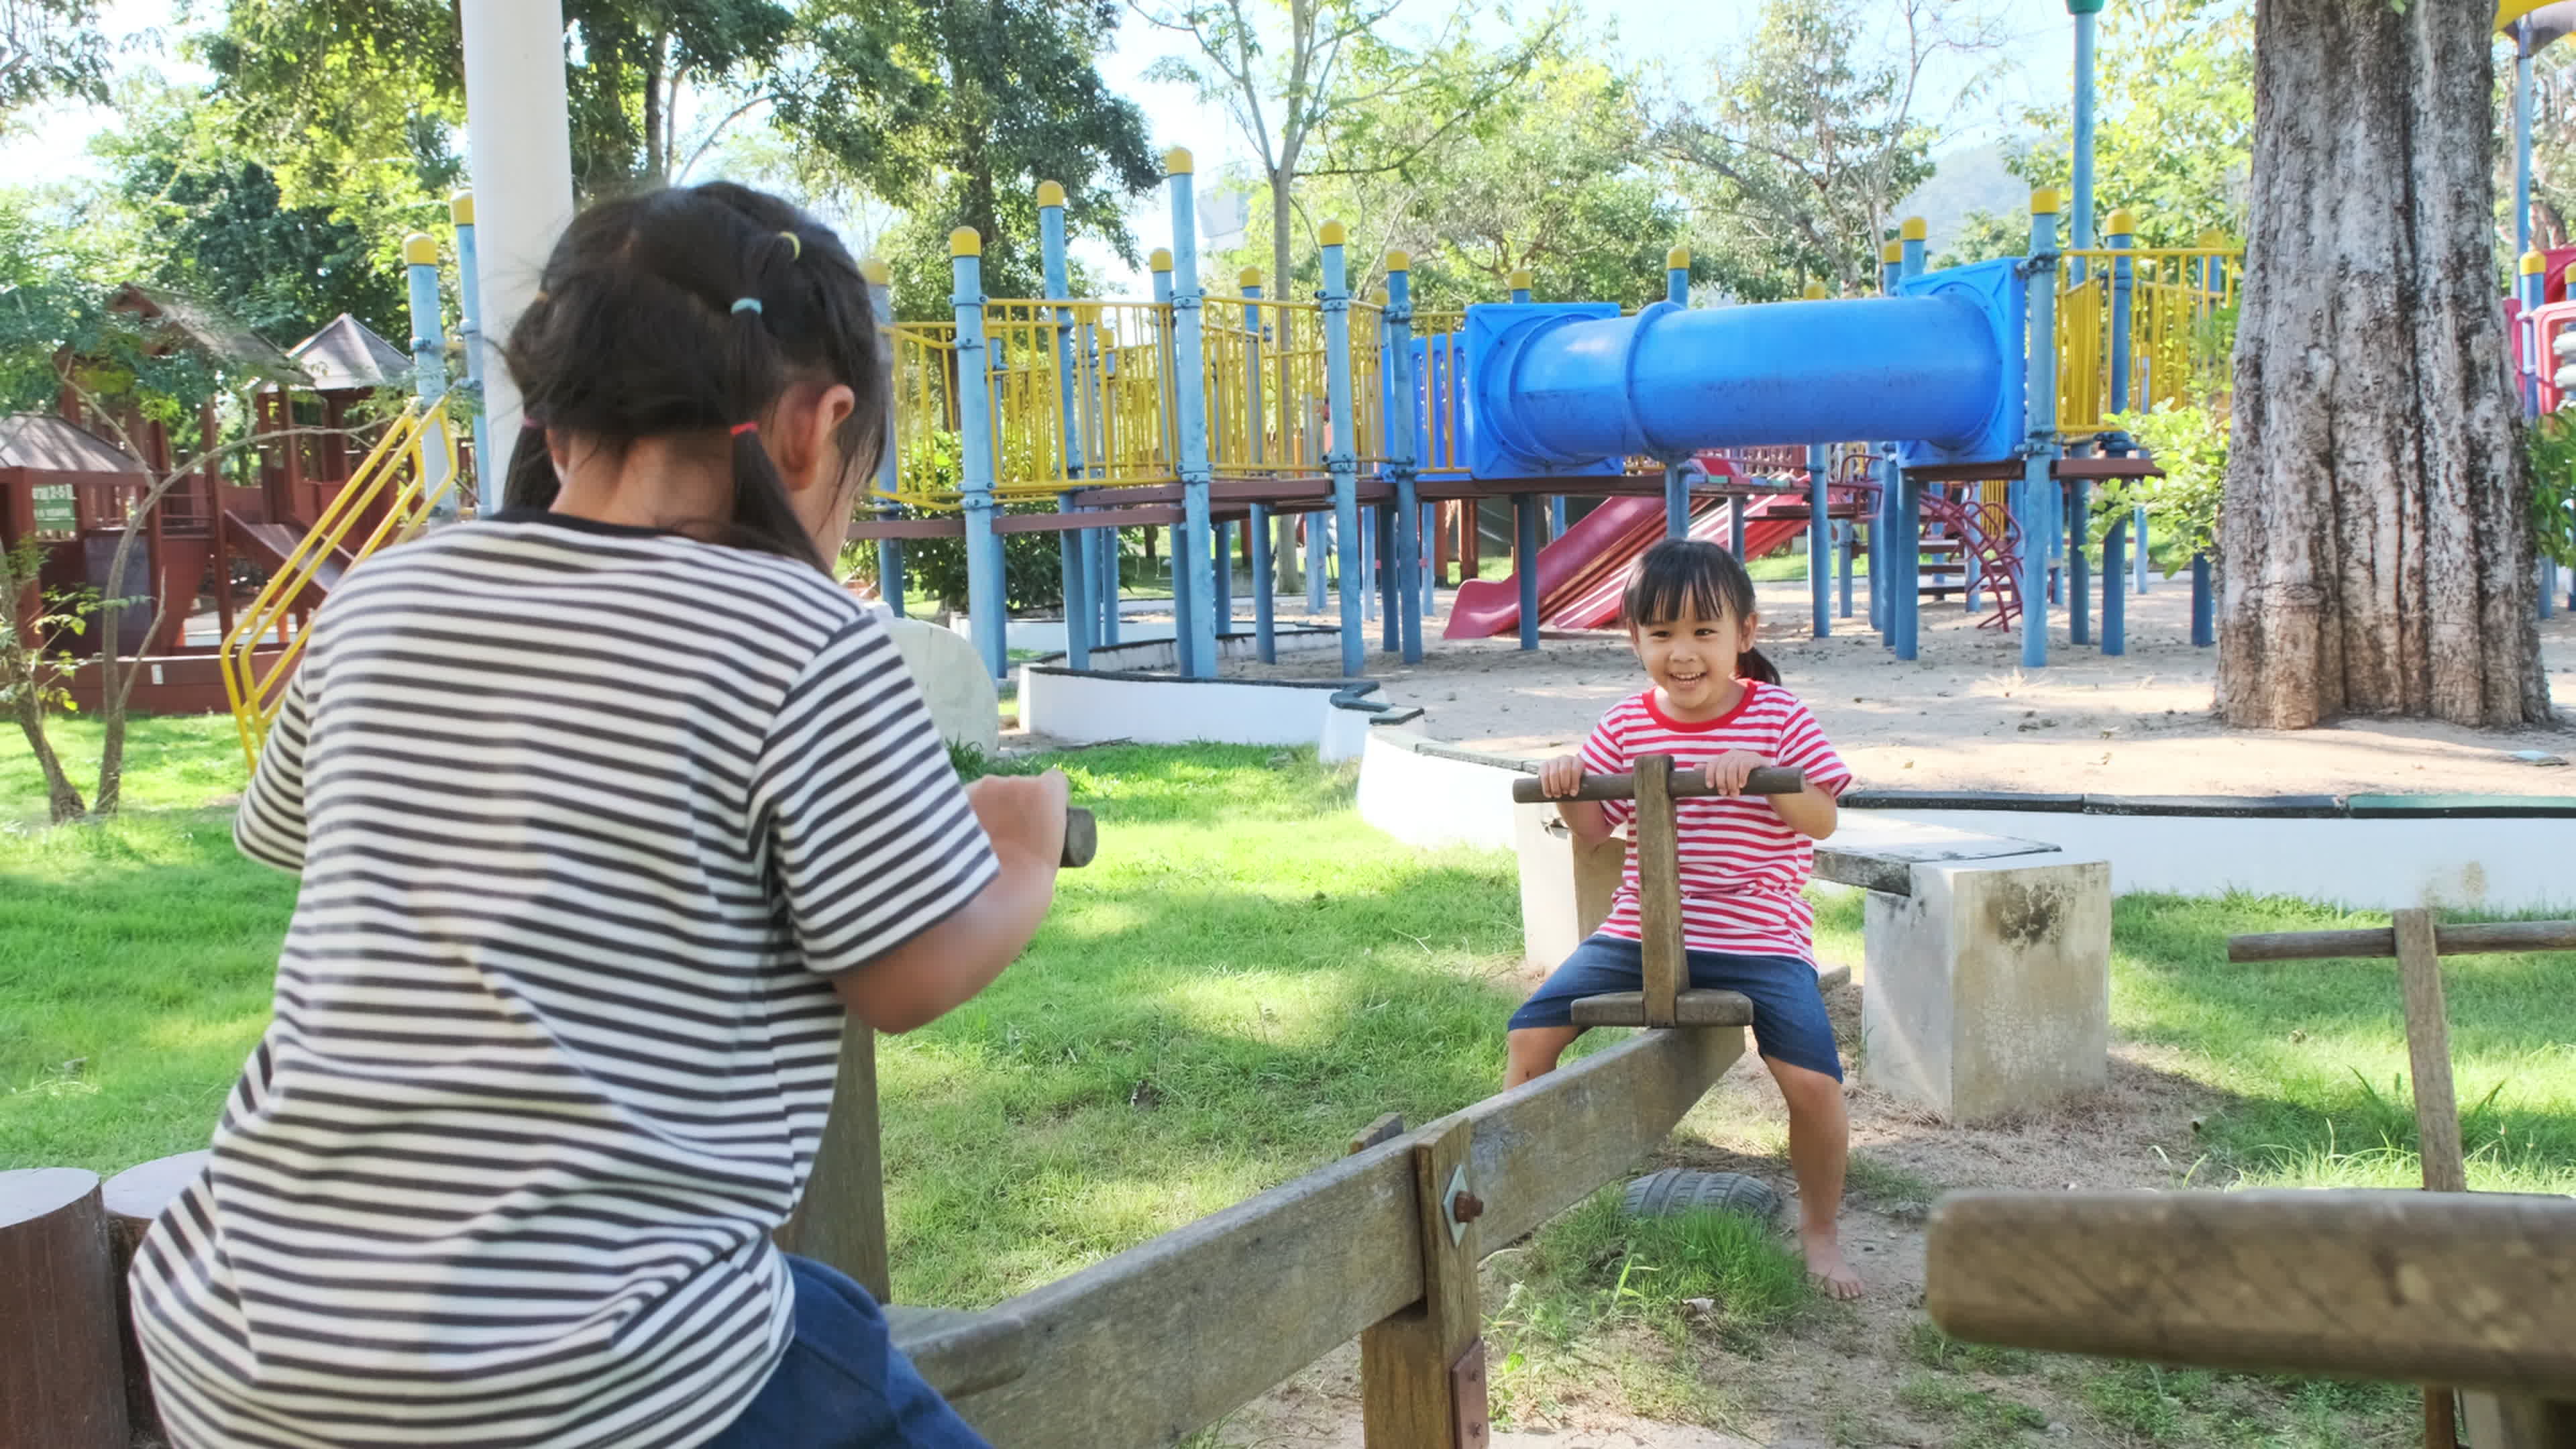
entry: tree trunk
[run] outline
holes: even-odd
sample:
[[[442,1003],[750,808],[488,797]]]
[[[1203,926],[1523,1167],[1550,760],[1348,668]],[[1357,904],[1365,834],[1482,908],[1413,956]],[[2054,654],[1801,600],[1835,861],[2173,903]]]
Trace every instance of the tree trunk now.
[[[2376,0],[2260,0],[2257,16],[2257,111],[2248,246],[2234,363],[2233,438],[2220,533],[2219,708],[2230,725],[2300,729],[2341,713],[2426,716],[2478,726],[2518,726],[2550,717],[2535,620],[2534,555],[2527,510],[2532,483],[2508,376],[2493,238],[2491,8],[2466,0]]]
[[[43,706],[32,684],[19,690],[15,711],[19,724],[38,763],[46,783],[50,822],[59,824],[78,819],[85,810],[78,790],[69,779],[51,745],[45,729]]]

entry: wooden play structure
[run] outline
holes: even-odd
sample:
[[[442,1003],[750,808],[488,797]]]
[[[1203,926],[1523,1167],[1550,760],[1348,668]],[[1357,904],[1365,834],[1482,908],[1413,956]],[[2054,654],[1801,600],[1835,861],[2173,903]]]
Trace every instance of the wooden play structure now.
[[[2422,1192],[2373,1190],[2132,1193],[1962,1192],[1937,1203],[1930,1222],[1927,1309],[1942,1329],[1971,1341],[2244,1370],[2371,1378],[2426,1384],[2427,1449],[2458,1449],[2461,1417],[2473,1449],[2576,1449],[2576,1200],[2555,1196],[2468,1193],[2453,1086],[2439,961],[2443,955],[2576,949],[2576,920],[2439,926],[2422,909],[2396,911],[2390,929],[2249,935],[2230,940],[2231,961],[2398,958],[2425,1184]]]
[[[312,613],[342,572],[373,548],[403,538],[435,514],[452,514],[458,484],[471,485],[472,455],[448,419],[435,274],[440,250],[428,236],[414,236],[404,250],[413,278],[413,351],[406,353],[346,313],[285,351],[203,303],[159,289],[127,285],[108,304],[140,320],[155,352],[194,352],[238,389],[198,400],[192,439],[129,405],[116,417],[99,416],[77,388],[61,388],[55,414],[0,417],[0,547],[29,538],[44,546],[43,588],[89,587],[120,601],[118,654],[136,669],[131,707],[151,713],[239,712],[239,701],[274,703]],[[69,688],[83,709],[99,703],[98,631],[64,643],[93,657],[73,672]],[[110,581],[113,558],[130,520],[138,520],[124,578]],[[12,624],[24,628],[38,601],[18,600]]]

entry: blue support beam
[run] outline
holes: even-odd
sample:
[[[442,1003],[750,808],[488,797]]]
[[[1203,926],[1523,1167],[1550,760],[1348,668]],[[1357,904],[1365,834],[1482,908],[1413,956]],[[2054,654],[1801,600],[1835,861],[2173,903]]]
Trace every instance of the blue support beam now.
[[[1321,311],[1326,341],[1326,373],[1330,434],[1325,463],[1332,490],[1337,560],[1341,661],[1344,678],[1360,677],[1364,662],[1364,589],[1355,446],[1352,346],[1349,321],[1350,298],[1345,255],[1346,229],[1338,222],[1327,222],[1320,231],[1322,283]]]
[[[1805,454],[1810,513],[1808,536],[1807,570],[1811,595],[1813,637],[1824,638],[1831,636],[1830,606],[1833,571],[1832,521],[1829,516],[1827,483],[1829,462],[1828,444],[1810,443]]]
[[[2022,666],[2039,669],[2047,664],[2049,561],[2055,545],[2056,484],[2051,466],[2057,454],[2055,407],[2055,313],[2058,197],[2044,188],[2033,196],[2030,247],[2026,268],[2028,333],[2025,462],[2018,503],[2024,548],[2021,584]]]
[[[994,531],[996,460],[994,454],[984,303],[980,274],[981,239],[973,229],[960,227],[951,234],[957,394],[961,458],[960,499],[968,577],[968,602],[973,641],[988,672],[997,682],[1008,678],[1008,615],[1000,536]]]
[[[1522,651],[1535,651],[1540,645],[1540,602],[1538,585],[1539,523],[1539,499],[1535,494],[1515,494],[1512,500],[1515,518],[1515,573],[1518,587],[1519,641]]]
[[[1261,348],[1263,325],[1261,272],[1248,268],[1237,276],[1243,302],[1247,431],[1251,462],[1258,465],[1268,462],[1267,417]],[[1257,660],[1265,664],[1276,663],[1274,562],[1271,513],[1266,505],[1250,505],[1250,570]]]
[[[877,541],[880,597],[896,618],[906,617],[907,580],[901,541],[888,538]],[[861,262],[861,270],[868,287],[872,316],[881,322],[891,318],[890,270],[884,262],[872,257]],[[899,480],[892,408],[896,404],[891,397],[886,436],[878,461],[876,487],[880,493],[892,495]],[[880,360],[888,376],[892,375],[891,336],[879,331]]]
[[[1065,190],[1058,182],[1042,182],[1037,191],[1043,283],[1054,326],[1063,471],[1069,485],[1082,480],[1082,449],[1075,405],[1075,339],[1065,223]],[[1076,669],[1088,669],[1094,619],[1090,604],[1089,540],[1084,530],[1064,529],[1058,536],[1067,666]],[[1059,495],[1059,507],[1066,513],[1075,512],[1075,493],[1069,487]]]
[[[1180,580],[1206,569],[1214,554],[1210,502],[1212,473],[1205,391],[1196,381],[1206,375],[1203,345],[1203,289],[1198,273],[1194,194],[1194,162],[1188,150],[1175,148],[1164,157],[1169,181],[1173,231],[1172,260],[1173,376],[1191,381],[1171,390],[1178,439],[1177,470],[1183,490],[1183,525],[1173,553],[1177,604]],[[1218,672],[1218,600],[1212,595],[1207,609],[1190,608],[1176,616],[1176,633],[1189,636],[1187,674],[1212,679]]]
[[[1401,617],[1396,646],[1406,664],[1421,663],[1424,657],[1424,623],[1428,605],[1423,585],[1417,480],[1422,461],[1418,455],[1423,433],[1419,410],[1422,391],[1414,371],[1413,314],[1410,287],[1410,259],[1404,252],[1390,251],[1386,257],[1388,304],[1384,315],[1389,339],[1386,360],[1381,370],[1389,388],[1387,477],[1394,495],[1389,506],[1394,527],[1386,553],[1392,572],[1396,613]]]

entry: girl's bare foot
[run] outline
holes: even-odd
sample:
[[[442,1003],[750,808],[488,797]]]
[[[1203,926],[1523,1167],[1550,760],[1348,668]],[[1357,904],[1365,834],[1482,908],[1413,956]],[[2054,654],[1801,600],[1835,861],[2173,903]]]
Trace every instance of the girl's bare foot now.
[[[1850,1300],[1862,1297],[1863,1288],[1860,1280],[1843,1255],[1834,1225],[1820,1227],[1801,1227],[1800,1234],[1806,1265],[1811,1278],[1822,1292],[1835,1299]]]

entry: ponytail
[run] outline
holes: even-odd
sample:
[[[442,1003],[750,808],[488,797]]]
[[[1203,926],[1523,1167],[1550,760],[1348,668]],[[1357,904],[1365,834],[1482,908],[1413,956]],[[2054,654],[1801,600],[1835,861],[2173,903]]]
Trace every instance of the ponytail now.
[[[1749,649],[1738,655],[1735,672],[1739,679],[1752,680],[1776,686],[1782,682],[1776,668],[1759,649]]]
[[[777,198],[726,182],[641,193],[596,205],[574,219],[548,258],[537,299],[514,325],[504,355],[530,415],[545,426],[526,428],[513,448],[502,498],[513,507],[549,507],[558,493],[546,431],[620,454],[642,439],[729,432],[732,503],[708,540],[827,568],[758,432],[791,384],[846,384],[860,400],[836,438],[845,468],[838,493],[875,468],[886,434],[887,389],[868,285],[834,234]]]

